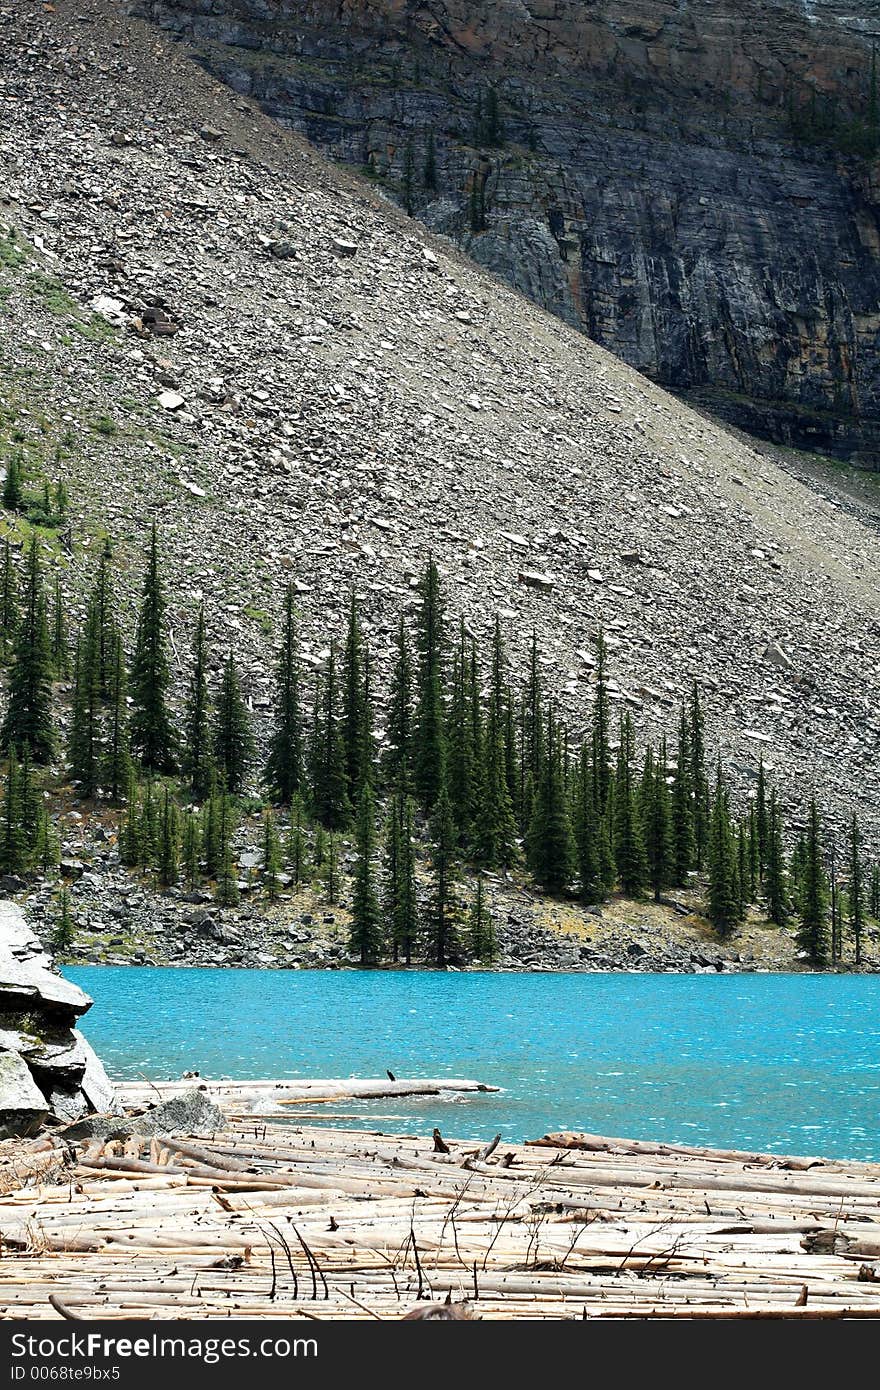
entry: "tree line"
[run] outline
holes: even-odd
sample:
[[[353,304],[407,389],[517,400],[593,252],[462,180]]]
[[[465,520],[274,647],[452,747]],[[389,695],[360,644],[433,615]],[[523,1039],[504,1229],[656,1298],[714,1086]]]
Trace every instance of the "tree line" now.
[[[132,649],[127,652],[114,598],[112,546],[104,544],[83,621],[70,641],[59,580],[47,591],[36,537],[17,567],[7,538],[0,575],[0,657],[9,666],[8,695],[0,739],[9,764],[4,791],[0,866],[13,873],[50,864],[57,846],[35,771],[63,755],[66,773],[84,798],[100,796],[120,809],[119,857],[165,886],[211,882],[222,905],[236,902],[239,876],[232,845],[243,796],[260,784],[263,806],[263,887],[271,899],[285,880],[297,886],[318,871],[332,901],[338,893],[340,837],[353,840],[351,948],[362,962],[426,959],[441,965],[469,957],[490,961],[498,948],[481,872],[526,869],[541,889],[595,905],[616,891],[633,899],[703,884],[706,911],[720,937],[728,937],[756,905],[779,925],[795,924],[801,949],[815,966],[838,962],[848,939],[856,964],[862,959],[866,916],[880,913],[880,873],[866,864],[858,820],[853,816],[846,855],[837,862],[814,797],[798,828],[785,827],[779,797],[760,763],[754,797],[737,799],[719,762],[708,755],[698,685],[680,708],[675,734],[638,749],[630,712],[613,715],[605,638],[594,636],[594,698],[576,740],[544,685],[536,637],[532,637],[524,680],[514,681],[498,618],[485,653],[463,622],[451,620],[434,559],[425,564],[412,621],[399,616],[390,684],[380,696],[357,595],[351,592],[344,634],[329,635],[327,660],[313,672],[300,661],[294,586],[284,595],[268,743],[261,760],[233,651],[227,652],[213,681],[204,603],[194,618],[183,706],[172,707],[166,596],[154,526]],[[62,750],[56,720],[59,682],[72,682],[67,737]],[[479,874],[465,914],[460,885],[465,866]]]

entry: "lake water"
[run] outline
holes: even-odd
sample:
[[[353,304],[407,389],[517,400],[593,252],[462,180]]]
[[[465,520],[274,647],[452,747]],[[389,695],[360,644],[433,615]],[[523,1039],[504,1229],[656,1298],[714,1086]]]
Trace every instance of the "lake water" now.
[[[82,967],[64,972],[97,1000],[83,1028],[114,1077],[175,1078],[191,1067],[210,1077],[253,1078],[383,1076],[387,1067],[401,1077],[464,1076],[500,1086],[503,1093],[447,1100],[377,1101],[339,1107],[333,1122],[406,1133],[430,1131],[434,1123],[453,1136],[486,1140],[499,1131],[511,1142],[562,1128],[657,1140],[880,1160],[880,978],[807,975],[526,974],[357,971],[345,972],[107,967]]]

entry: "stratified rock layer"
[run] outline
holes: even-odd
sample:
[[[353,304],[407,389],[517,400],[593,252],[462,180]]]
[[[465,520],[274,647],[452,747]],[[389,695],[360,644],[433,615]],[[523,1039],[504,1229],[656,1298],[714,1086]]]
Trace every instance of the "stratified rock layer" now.
[[[106,1112],[114,1105],[113,1089],[99,1060],[74,1023],[93,1003],[87,994],[52,971],[52,961],[28,927],[21,909],[12,902],[0,902],[0,1138],[33,1135],[47,1119],[63,1122],[77,1120],[90,1111]]]
[[[711,0],[681,5],[642,0],[623,8],[606,0],[587,5],[568,0],[354,0],[133,0],[133,9],[185,38],[206,67],[336,156],[366,171],[430,226],[455,238],[477,260],[660,383],[694,395],[716,412],[770,437],[880,466],[880,128],[870,44],[878,24],[873,0],[805,6],[798,0]]]

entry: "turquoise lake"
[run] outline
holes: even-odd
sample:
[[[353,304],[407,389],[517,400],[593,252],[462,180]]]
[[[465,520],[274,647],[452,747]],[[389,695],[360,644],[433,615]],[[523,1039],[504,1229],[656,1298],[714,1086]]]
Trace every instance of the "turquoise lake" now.
[[[64,972],[97,1000],[83,1028],[114,1077],[176,1078],[187,1068],[211,1077],[252,1078],[383,1076],[387,1067],[401,1077],[466,1076],[502,1087],[502,1093],[463,1098],[378,1101],[340,1107],[323,1122],[420,1133],[436,1124],[452,1136],[487,1140],[499,1131],[509,1142],[538,1136],[549,1130],[578,1129],[611,1135],[794,1153],[880,1160],[880,976],[764,975],[523,974],[366,971],[353,972],[107,967],[70,968]]]

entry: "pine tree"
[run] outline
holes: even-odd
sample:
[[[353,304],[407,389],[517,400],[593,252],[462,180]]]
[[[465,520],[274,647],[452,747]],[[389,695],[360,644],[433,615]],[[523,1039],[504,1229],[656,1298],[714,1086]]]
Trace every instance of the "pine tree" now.
[[[395,793],[391,798],[385,824],[383,854],[382,897],[382,905],[384,917],[388,930],[388,943],[392,960],[396,963],[399,958],[399,949],[395,938],[394,925],[401,888],[400,876],[402,852],[400,818],[400,797]]]
[[[339,895],[339,878],[338,849],[335,835],[331,830],[326,838],[326,850],[322,857],[326,899],[329,905],[336,905]],[[316,865],[318,860],[316,854]]]
[[[10,660],[15,649],[19,623],[17,584],[9,536],[4,538],[2,572],[0,572],[0,659],[4,664]]]
[[[864,926],[864,871],[861,859],[861,833],[857,817],[853,814],[850,831],[849,860],[849,894],[850,926],[853,938],[855,963],[860,965],[862,958],[862,938]]]
[[[767,802],[765,768],[762,757],[759,764],[755,810],[758,854],[761,878],[763,876],[767,860],[769,844],[769,816]]]
[[[801,919],[797,934],[798,945],[806,954],[812,965],[821,966],[827,962],[827,928],[828,884],[822,858],[822,834],[819,813],[814,795],[811,802],[805,846],[800,898],[800,909]]]
[[[475,754],[475,734],[471,688],[472,677],[471,662],[476,662],[475,652],[469,655],[463,619],[460,626],[459,643],[453,659],[452,686],[448,722],[448,788],[454,820],[458,830],[460,843],[469,844],[472,830],[478,812],[479,792],[479,770]],[[478,719],[481,730],[482,721],[478,710]]]
[[[183,874],[187,887],[190,891],[194,890],[199,880],[200,854],[200,839],[199,818],[194,808],[189,808],[185,813],[183,819],[181,865]]]
[[[119,852],[120,862],[127,867],[134,868],[140,865],[142,858],[140,833],[141,819],[137,783],[133,767],[131,767],[126,792],[126,803],[119,836]]]
[[[151,543],[131,670],[131,691],[133,706],[131,725],[131,748],[145,768],[154,772],[174,772],[176,764],[177,740],[166,703],[170,674],[166,651],[165,606],[164,590],[159,569],[156,526],[154,522],[151,535]]]
[[[35,864],[44,874],[48,874],[58,867],[60,859],[60,846],[48,813],[45,808],[41,808],[35,844],[33,859]]]
[[[690,706],[689,740],[691,760],[690,781],[694,810],[695,865],[698,871],[702,871],[709,837],[709,797],[705,761],[704,720],[696,681],[694,681]]]
[[[438,569],[431,556],[419,586],[421,601],[418,625],[418,653],[419,657],[414,735],[414,758],[415,784],[423,805],[431,810],[445,781],[446,762],[443,639],[444,617]]]
[[[614,782],[614,833],[613,846],[618,878],[621,890],[626,897],[640,898],[648,881],[648,864],[632,769],[633,749],[633,736],[631,719],[628,713],[621,720],[619,750]]]
[[[213,744],[214,756],[219,770],[230,792],[242,791],[253,752],[253,742],[248,711],[241,694],[238,677],[231,650],[224,668],[216,704]]]
[[[290,804],[296,794],[302,791],[304,783],[302,724],[299,703],[299,665],[297,647],[295,605],[293,585],[288,585],[285,592],[281,647],[276,670],[276,701],[273,726],[265,772],[265,780],[271,794],[284,805]]]
[[[211,758],[209,719],[209,698],[207,678],[208,662],[204,601],[199,607],[194,637],[192,667],[187,697],[184,734],[183,764],[193,796],[203,796],[208,783]]]
[[[140,869],[145,873],[156,861],[159,842],[159,826],[152,779],[148,777],[140,806],[139,842],[140,850]]]
[[[390,787],[403,794],[409,794],[413,788],[413,719],[412,698],[413,672],[406,629],[402,616],[398,628],[396,657],[392,673],[387,710],[387,732],[388,746],[385,756],[385,772]]]
[[[55,749],[56,736],[52,716],[52,665],[37,541],[34,536],[28,549],[27,578],[23,612],[17,636],[14,664],[10,675],[8,704],[0,735],[0,744],[5,749],[27,750],[36,763],[45,763],[51,760]]]
[[[419,918],[415,869],[415,855],[412,799],[408,796],[398,799],[399,832],[398,867],[398,895],[392,925],[396,956],[402,953],[405,965],[410,966],[419,933]]]
[[[869,908],[870,914],[876,921],[880,915],[880,866],[876,863],[872,866],[870,886]]]
[[[23,469],[20,451],[14,451],[8,457],[2,496],[3,507],[15,511],[20,509],[23,498]]]
[[[66,626],[60,578],[56,576],[53,603],[51,647],[51,658],[54,675],[58,680],[69,676],[70,666],[69,645]]]
[[[290,823],[287,846],[287,858],[290,868],[294,888],[297,890],[307,875],[307,842],[304,821],[304,808],[300,791],[295,791],[291,803]]]
[[[595,804],[595,790],[589,745],[585,742],[581,747],[578,765],[573,784],[571,818],[575,849],[575,859],[581,899],[587,903],[597,903],[605,897],[605,885],[602,880],[599,850],[599,827]]]
[[[18,876],[27,869],[27,844],[24,829],[19,766],[13,751],[10,755],[3,794],[2,817],[0,824],[0,873]]]
[[[355,840],[356,860],[353,889],[349,944],[351,952],[358,957],[362,966],[373,964],[379,959],[382,945],[381,916],[375,881],[375,857],[376,841],[374,804],[370,786],[366,783],[361,793]]]
[[[491,964],[497,956],[497,942],[492,915],[486,903],[484,880],[481,874],[477,879],[476,890],[468,915],[468,927],[471,953],[482,963]]]
[[[526,829],[530,823],[533,808],[529,802],[531,797],[527,793],[527,787],[534,789],[537,785],[544,759],[543,741],[544,727],[542,687],[540,675],[536,634],[533,630],[530,647],[528,676],[522,699],[520,723],[521,735],[520,777],[517,809],[519,814],[521,826]]]
[[[365,678],[366,657],[356,596],[353,590],[350,597],[348,625],[342,664],[342,736],[345,750],[346,790],[351,804],[359,806],[364,783],[364,772],[368,764],[370,736]]]
[[[328,830],[339,830],[350,822],[352,810],[347,791],[347,773],[346,750],[338,715],[338,701],[335,648],[331,642],[327,671],[323,684],[322,697],[316,723],[313,759],[313,806],[318,819]],[[320,704],[316,690],[316,708]]]
[[[672,793],[671,818],[674,863],[672,881],[678,887],[688,886],[689,873],[694,863],[696,854],[693,798],[690,780],[691,766],[690,731],[686,711],[682,709],[679,722],[677,756]]]
[[[175,885],[179,877],[179,861],[180,839],[179,811],[175,800],[166,785],[163,790],[163,799],[160,823],[159,842],[157,860],[158,877],[161,885],[167,887]]]
[[[69,889],[65,885],[61,891],[59,903],[59,914],[53,936],[53,948],[58,954],[65,955],[70,950],[74,940],[74,926],[71,910]]]
[[[116,640],[116,624],[114,616],[114,602],[110,577],[110,563],[113,555],[109,539],[105,539],[99,563],[98,577],[90,602],[90,610],[96,631],[99,694],[103,700],[109,698]]]
[[[263,886],[267,894],[269,901],[273,903],[277,900],[279,888],[280,856],[280,843],[276,825],[271,810],[267,810],[264,815],[263,858]]]
[[[456,915],[452,890],[454,878],[455,830],[449,798],[445,786],[441,784],[431,819],[431,858],[433,883],[426,926],[429,934],[429,952],[438,966],[444,969],[457,948]]]
[[[596,663],[596,693],[593,713],[592,734],[592,764],[596,790],[595,802],[599,816],[604,815],[607,805],[611,779],[610,744],[609,739],[610,715],[606,668],[607,660],[607,648],[603,633],[600,628],[595,639]]]
[[[129,749],[129,738],[127,704],[127,681],[121,634],[116,630],[110,678],[110,706],[104,757],[103,782],[114,804],[120,804],[129,783],[132,765]]]
[[[736,844],[730,817],[728,797],[719,764],[716,779],[716,789],[709,826],[708,857],[708,916],[721,937],[729,936],[741,919],[741,912]]]
[[[96,635],[94,619],[91,612],[87,618],[84,631],[77,636],[74,663],[74,691],[68,749],[69,774],[77,782],[82,796],[93,797],[98,790],[102,755],[99,721],[99,706],[100,702]]]
[[[764,873],[764,886],[768,915],[770,920],[784,927],[789,920],[790,908],[783,850],[781,818],[774,789],[770,796],[767,824],[766,853],[766,861]]]
[[[506,773],[505,728],[503,701],[504,677],[504,654],[499,620],[496,616],[493,643],[492,675],[483,743],[483,756],[475,818],[471,838],[475,857],[488,867],[506,867],[512,862],[515,852],[516,829]],[[563,819],[567,821],[567,807]]]
[[[669,789],[667,783],[666,751],[665,742],[661,745],[660,757],[655,766],[650,754],[646,756],[643,803],[642,807],[644,839],[648,864],[649,881],[653,891],[655,901],[659,901],[662,893],[672,882],[675,872],[675,847]]]
[[[217,838],[219,843],[219,858],[215,894],[217,902],[222,906],[235,906],[239,900],[239,891],[237,873],[232,851],[231,840],[234,827],[230,795],[224,790],[218,796]]]
[[[528,841],[529,866],[535,878],[550,892],[559,893],[569,884],[574,872],[574,841],[570,820],[568,799],[562,771],[562,756],[558,730],[551,709],[548,713],[545,755],[539,777]]]

